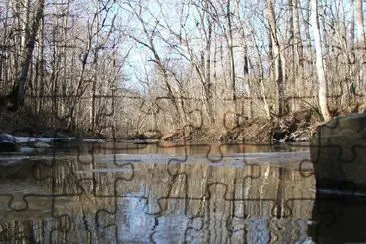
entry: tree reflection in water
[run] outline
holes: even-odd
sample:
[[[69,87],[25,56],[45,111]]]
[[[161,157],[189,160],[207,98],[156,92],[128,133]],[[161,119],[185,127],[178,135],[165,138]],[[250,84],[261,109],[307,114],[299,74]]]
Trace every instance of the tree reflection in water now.
[[[241,156],[211,162],[205,157],[197,155],[186,162],[184,156],[168,156],[144,155],[139,158],[134,156],[129,157],[124,154],[110,155],[89,154],[85,155],[22,160],[10,166],[1,166],[2,176],[0,183],[5,190],[0,196],[0,208],[1,214],[0,241],[22,241],[38,243],[58,242],[56,243],[101,242],[113,243],[122,242],[202,242],[215,243],[238,242],[258,243],[277,242],[303,242],[312,238],[308,236],[308,222],[311,218],[315,196],[315,181],[313,177],[304,177],[296,167],[284,167],[254,160],[246,160]]]

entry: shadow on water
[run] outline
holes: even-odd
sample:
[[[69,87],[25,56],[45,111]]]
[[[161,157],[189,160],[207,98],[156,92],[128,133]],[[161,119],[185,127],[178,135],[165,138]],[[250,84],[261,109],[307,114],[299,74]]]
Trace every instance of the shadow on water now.
[[[14,242],[21,241],[37,243],[47,243],[104,242],[108,243],[127,242],[204,242],[215,243],[238,242],[258,243],[277,242],[283,243],[304,242],[311,239],[308,233],[308,221],[313,217],[312,213],[315,195],[315,179],[311,176],[306,177],[295,167],[280,167],[269,162],[267,154],[254,153],[247,157],[242,156],[253,146],[234,145],[235,149],[228,147],[212,147],[212,154],[237,155],[216,160],[207,160],[207,145],[198,145],[197,149],[192,145],[187,148],[171,147],[171,154],[155,155],[143,150],[144,158],[138,155],[114,154],[105,155],[102,148],[83,148],[81,153],[60,154],[23,158],[17,161],[10,157],[2,159],[0,166],[0,186],[3,190],[0,194],[0,242]],[[290,154],[278,154],[277,158],[291,161]],[[184,156],[188,151],[195,156],[189,162]],[[300,164],[295,158],[293,164]],[[184,154],[177,151],[184,149]]]
[[[333,191],[333,195],[321,193],[317,194],[312,213],[313,223],[309,226],[308,233],[318,243],[366,243],[366,233],[365,229],[366,225],[366,197],[348,197],[340,195],[336,196]]]

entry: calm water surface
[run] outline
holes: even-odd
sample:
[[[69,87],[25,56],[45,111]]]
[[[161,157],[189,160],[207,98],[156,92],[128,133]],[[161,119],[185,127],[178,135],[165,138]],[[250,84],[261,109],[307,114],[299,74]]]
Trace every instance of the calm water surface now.
[[[366,236],[360,229],[365,226],[366,208],[362,202],[352,203],[339,202],[333,198],[317,196],[308,147],[299,145],[205,144],[164,143],[149,145],[107,142],[100,144],[76,144],[28,154],[4,154],[0,156],[0,242],[11,243],[206,243],[287,243],[360,241]]]

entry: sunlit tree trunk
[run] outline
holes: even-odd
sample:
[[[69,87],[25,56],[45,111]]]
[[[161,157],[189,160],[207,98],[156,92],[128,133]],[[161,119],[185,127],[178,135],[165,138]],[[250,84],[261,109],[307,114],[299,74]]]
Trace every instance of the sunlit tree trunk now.
[[[237,103],[237,99],[236,78],[236,73],[234,55],[234,45],[233,34],[232,19],[232,15],[231,10],[230,1],[227,1],[226,12],[228,27],[228,42],[229,56],[230,72],[230,76],[232,91],[232,98],[234,106],[235,120],[235,125],[238,125],[239,121]]]
[[[313,32],[315,44],[316,54],[316,64],[318,79],[318,96],[320,111],[322,115],[324,120],[327,121],[331,118],[328,108],[327,97],[327,85],[322,56],[322,51],[319,22],[318,21],[318,4],[317,0],[311,0],[312,23],[313,28]]]
[[[290,0],[291,6],[292,21],[293,47],[293,64],[294,86],[294,96],[297,97],[304,95],[302,92],[301,85],[303,81],[303,74],[304,70],[303,65],[303,51],[301,35],[300,29],[299,14],[299,0]],[[298,108],[297,98],[293,99],[294,103],[294,110],[297,110]]]
[[[214,24],[211,18],[210,13],[210,8],[209,1],[205,1],[204,5],[205,9],[201,16],[201,22],[202,26],[207,26],[205,30],[203,30],[205,41],[204,54],[203,59],[201,65],[204,71],[201,81],[203,85],[204,89],[206,105],[210,122],[212,125],[215,124],[215,116],[213,96],[214,95],[213,90],[214,83],[213,85],[211,78],[211,49],[212,45],[213,33]]]
[[[283,69],[281,59],[280,46],[277,34],[277,29],[274,10],[274,0],[267,0],[267,4],[266,8],[267,18],[269,24],[271,43],[272,41],[272,46],[274,66],[274,73],[275,81],[277,85],[277,97],[278,115],[281,116],[284,114],[285,105],[284,84]]]
[[[361,0],[355,0],[355,21],[357,29],[357,38],[361,47],[365,48],[366,43],[365,40],[365,32],[363,22],[363,1]]]
[[[365,69],[366,65],[365,61],[366,57],[366,46],[365,33],[364,26],[363,5],[363,1],[361,0],[354,0],[355,2],[355,22],[357,29],[358,50],[360,67],[359,78],[359,84],[361,88],[360,91],[364,96],[363,100],[365,104],[366,98],[366,83],[365,79],[366,73]],[[354,87],[354,82],[352,87],[353,89]]]

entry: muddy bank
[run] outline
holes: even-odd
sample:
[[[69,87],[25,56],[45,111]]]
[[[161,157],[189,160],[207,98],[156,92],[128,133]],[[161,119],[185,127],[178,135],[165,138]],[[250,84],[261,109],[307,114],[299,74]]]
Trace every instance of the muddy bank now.
[[[222,140],[244,140],[264,142],[306,142],[310,141],[312,134],[315,132],[316,128],[320,122],[319,117],[309,110],[304,110],[293,113],[280,118],[267,119],[263,118],[258,118],[251,121],[247,121],[233,130],[228,132],[222,136]]]
[[[103,139],[103,137],[99,135],[93,135],[90,133],[80,130],[73,130],[68,128],[67,124],[58,119],[53,118],[50,114],[44,112],[39,114],[35,114],[28,108],[21,108],[18,112],[0,111],[0,152],[42,152],[47,148],[57,146],[65,146],[65,144],[73,145],[75,143],[80,143],[80,141],[89,140],[93,140],[97,141]]]
[[[279,142],[308,142],[320,123],[319,115],[310,110],[305,110],[289,114],[280,118],[273,117],[272,119],[262,118],[247,119],[242,121],[238,125],[227,128],[221,125],[217,126],[196,128],[186,127],[172,132],[160,131],[151,131],[143,133],[138,133],[131,136],[114,138],[110,135],[94,135],[86,131],[72,130],[68,129],[61,121],[56,121],[51,126],[47,126],[42,118],[47,115],[35,115],[25,111],[16,113],[0,113],[0,134],[10,134],[14,136],[44,137],[79,138],[91,137],[103,138],[120,139],[137,140],[147,144],[151,141],[161,140],[172,141],[178,140],[201,141],[224,141],[222,142],[235,141],[264,142],[268,143]]]
[[[16,112],[2,111],[0,109],[0,134],[11,134],[12,136],[23,137],[67,137],[86,138],[90,137],[97,138],[102,138],[102,136],[98,134],[93,134],[90,132],[76,128],[74,128],[61,119],[53,115],[48,112],[41,112],[36,114],[32,112],[30,108],[23,107]]]
[[[317,127],[320,123],[319,116],[312,111],[308,110],[304,110],[290,114],[280,118],[273,118],[269,119],[265,118],[258,118],[245,120],[235,127],[235,125],[230,128],[224,128],[220,127],[214,128],[193,128],[187,127],[182,130],[178,130],[172,133],[165,134],[159,131],[148,132],[131,137],[130,139],[149,140],[153,139],[158,140],[178,140],[201,141],[221,141],[225,142],[236,141],[261,142],[269,143],[280,142],[309,142]]]

